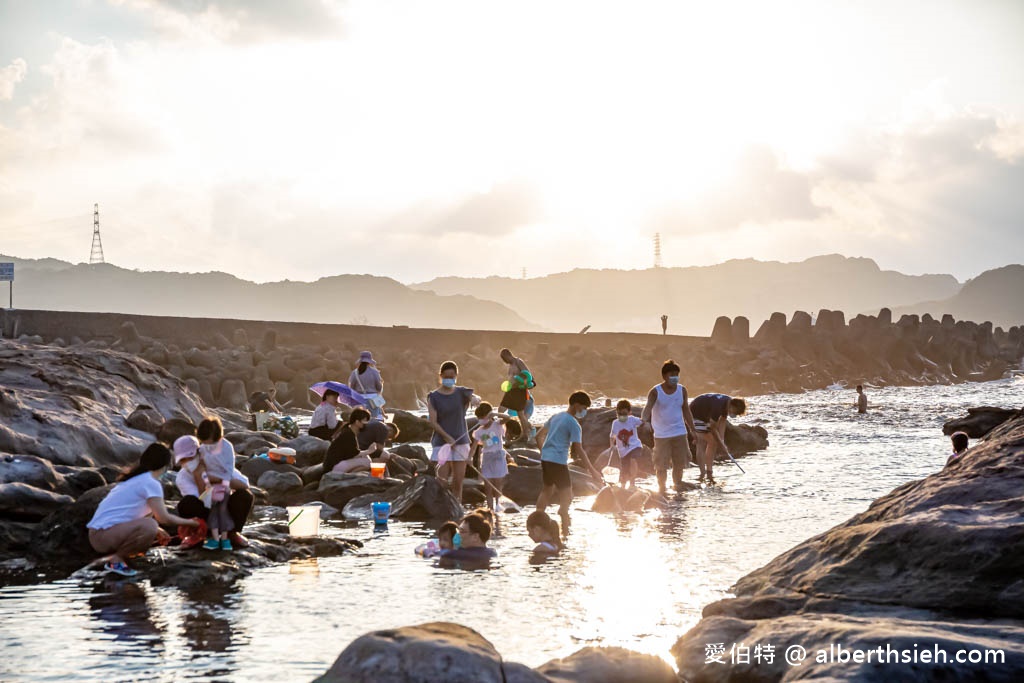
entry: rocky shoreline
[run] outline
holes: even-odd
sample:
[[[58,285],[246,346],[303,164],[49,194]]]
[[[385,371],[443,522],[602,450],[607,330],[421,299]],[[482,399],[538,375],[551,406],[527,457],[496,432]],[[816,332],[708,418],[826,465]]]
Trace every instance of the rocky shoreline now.
[[[990,324],[905,315],[895,322],[887,308],[875,316],[857,315],[848,321],[842,311],[796,312],[791,317],[776,312],[753,335],[747,318],[719,318],[709,338],[609,333],[569,334],[393,328],[18,310],[0,313],[0,330],[4,337],[59,346],[113,349],[136,354],[186,382],[205,405],[242,410],[250,393],[276,386],[279,399],[300,408],[310,408],[308,386],[323,379],[346,380],[361,349],[372,349],[386,382],[385,395],[391,408],[415,409],[435,385],[439,363],[450,358],[460,365],[460,384],[473,387],[486,400],[498,400],[506,369],[497,352],[507,346],[527,360],[539,381],[535,392],[539,403],[561,404],[572,391],[582,387],[598,397],[642,397],[657,380],[660,363],[671,356],[682,365],[684,382],[693,393],[720,391],[734,395],[792,392],[826,387],[835,383],[883,385],[937,384],[997,379],[1018,366],[1024,354],[1024,327],[995,328]]]

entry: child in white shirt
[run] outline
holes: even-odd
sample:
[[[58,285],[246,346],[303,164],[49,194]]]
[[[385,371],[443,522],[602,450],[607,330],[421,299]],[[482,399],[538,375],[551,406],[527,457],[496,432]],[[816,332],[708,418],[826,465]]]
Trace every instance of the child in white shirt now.
[[[641,419],[631,414],[632,406],[628,400],[622,399],[616,406],[617,419],[612,423],[610,434],[610,446],[616,448],[620,459],[620,484],[629,487],[634,487],[638,469],[638,461],[643,452],[643,447],[638,434],[638,427],[643,424]]]
[[[508,474],[507,456],[504,447],[505,428],[503,421],[512,418],[496,413],[490,403],[482,402],[475,410],[475,414],[479,421],[473,432],[474,448],[479,449],[481,455],[480,474],[491,483],[486,487],[487,505],[492,510],[497,510],[505,478]]]
[[[223,438],[223,427],[218,417],[207,417],[197,427],[197,436],[200,442],[200,454],[202,462],[193,474],[199,482],[204,473],[210,484],[208,525],[212,536],[204,544],[204,549],[213,550],[233,550],[232,544],[227,535],[234,529],[234,524],[228,508],[228,500],[230,493],[230,484],[235,464],[235,454],[232,444]]]

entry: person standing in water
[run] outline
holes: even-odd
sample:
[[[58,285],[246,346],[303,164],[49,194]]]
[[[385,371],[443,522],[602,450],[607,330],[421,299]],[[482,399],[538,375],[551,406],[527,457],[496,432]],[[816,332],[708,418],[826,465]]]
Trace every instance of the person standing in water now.
[[[501,407],[515,411],[523,431],[518,441],[528,442],[533,432],[529,421],[534,411],[534,402],[530,389],[535,385],[532,374],[523,359],[514,356],[508,348],[503,348],[500,352],[500,357],[508,366],[508,379],[512,386],[502,399]],[[525,378],[533,386],[517,386]]]
[[[866,395],[864,391],[863,385],[858,384],[856,387],[857,394],[858,394],[856,406],[858,413],[863,414],[867,412],[868,402]]]
[[[727,418],[745,414],[746,402],[741,398],[734,398],[723,394],[707,393],[694,398],[690,406],[697,435],[704,439],[703,450],[698,463],[701,470],[700,481],[705,481],[710,485],[715,484],[713,473],[713,463],[718,454],[728,452],[724,437]]]
[[[382,378],[370,351],[362,351],[360,355],[357,366],[350,375],[348,386],[358,392],[367,399],[368,409],[373,419],[382,420],[384,415],[382,409],[385,402],[382,395],[383,389]]]
[[[439,375],[440,386],[427,395],[429,421],[434,430],[431,441],[432,449],[431,461],[438,463],[441,447],[450,446],[450,454],[445,463],[438,465],[437,476],[461,503],[463,482],[470,453],[470,441],[466,416],[473,394],[472,388],[457,386],[458,367],[454,361],[446,361],[440,366]]]
[[[670,359],[663,364],[661,371],[663,381],[650,390],[642,415],[643,422],[653,430],[655,442],[654,458],[660,494],[665,495],[668,468],[673,468],[673,482],[677,491],[683,491],[683,474],[692,459],[688,441],[688,430],[694,433],[694,421],[688,404],[686,387],[679,384],[680,366]]]
[[[567,531],[570,523],[569,508],[572,498],[572,484],[568,465],[570,454],[584,463],[587,469],[598,481],[604,481],[601,473],[594,467],[582,446],[582,428],[580,422],[585,416],[591,403],[589,395],[581,390],[569,396],[568,409],[551,417],[537,435],[537,442],[541,449],[541,462],[543,486],[535,508],[543,513],[551,502],[558,502],[563,531]]]

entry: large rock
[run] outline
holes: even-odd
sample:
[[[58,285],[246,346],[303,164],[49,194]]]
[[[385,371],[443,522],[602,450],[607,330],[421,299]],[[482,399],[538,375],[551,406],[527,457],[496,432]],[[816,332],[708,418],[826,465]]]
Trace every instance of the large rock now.
[[[225,379],[221,385],[220,392],[218,398],[218,405],[235,410],[246,410],[248,406],[247,395],[245,384],[241,379]]]
[[[61,507],[74,503],[74,499],[69,496],[55,493],[23,483],[0,483],[0,518],[23,520],[40,520]]]
[[[125,422],[128,427],[154,435],[157,435],[165,420],[162,415],[150,406],[146,405],[137,406],[126,418]]]
[[[525,466],[523,467],[510,467],[503,489],[503,494],[520,505],[531,504],[535,503],[543,487],[541,467]],[[570,466],[570,475],[574,497],[594,495],[601,489],[588,474],[575,466]]]
[[[954,464],[924,479],[902,485],[848,521],[793,548],[737,582],[733,589],[737,597],[708,605],[702,621],[678,641],[673,649],[683,678],[703,680],[783,680],[795,675],[782,659],[770,665],[729,664],[706,665],[707,643],[772,643],[779,653],[798,643],[812,654],[798,676],[825,680],[1021,680],[1024,676],[1024,509],[1020,494],[1024,485],[1024,416],[1001,425]],[[837,643],[846,648],[894,648],[930,650],[937,646],[948,651],[993,648],[1005,650],[1005,662],[997,665],[919,662],[912,666],[871,663],[842,664],[814,662],[815,654]]]
[[[0,341],[0,451],[38,456],[53,463],[80,466],[113,465],[119,467],[134,463],[148,442],[144,435],[126,425],[122,417],[141,405],[148,405],[161,415],[181,414],[193,420],[199,419],[204,411],[197,399],[181,382],[159,367],[121,352],[77,346],[69,348],[27,345],[8,340]]]
[[[329,448],[330,442],[307,434],[303,434],[296,438],[282,442],[279,446],[293,448],[296,452],[296,465],[303,468],[307,468],[314,465],[322,463]]]
[[[334,507],[341,509],[352,499],[369,494],[378,495],[400,484],[397,480],[374,478],[368,474],[336,473],[331,472],[323,475],[317,490],[321,499]]]
[[[258,481],[257,486],[266,491],[269,500],[272,505],[278,505],[287,504],[288,497],[303,489],[303,481],[301,476],[293,472],[280,472],[271,470],[263,473]]]
[[[0,484],[20,482],[43,490],[64,492],[65,484],[63,475],[57,472],[51,463],[37,456],[18,456],[17,455],[0,455]]]
[[[982,438],[994,429],[1012,418],[1018,417],[1022,414],[1020,410],[991,407],[977,407],[968,409],[967,417],[958,418],[948,421],[942,427],[943,434],[948,436],[958,431],[963,431],[972,439]]]
[[[729,345],[733,343],[732,326],[732,322],[730,318],[726,316],[719,316],[715,321],[711,336],[712,341],[718,344]]]
[[[317,680],[321,683],[437,683],[446,682],[485,683],[505,683],[501,657],[492,644],[475,631],[459,624],[436,622],[372,632],[356,639],[341,653],[331,668]]]
[[[262,457],[253,457],[238,466],[239,471],[247,477],[252,482],[258,482],[263,475],[268,471],[295,473],[301,477],[302,470],[295,466],[284,463],[277,463]]]
[[[263,431],[257,432],[245,430],[228,432],[224,435],[225,439],[231,442],[236,452],[241,455],[252,455],[264,453],[282,443],[282,437],[276,433]]]
[[[536,672],[553,683],[631,683],[639,681],[646,683],[677,683],[678,679],[675,672],[665,661],[656,656],[634,652],[620,647],[586,647],[565,658],[552,660],[536,668]]]
[[[725,435],[726,445],[734,456],[766,449],[769,445],[766,430],[762,427],[743,424],[735,425],[727,421]],[[727,458],[723,454],[722,458]]]
[[[433,476],[417,476],[410,481],[378,494],[374,493],[352,499],[343,509],[344,517],[351,519],[368,519],[371,514],[370,506],[373,502],[386,501],[392,504],[391,516],[395,518],[416,521],[439,521],[458,520],[465,514],[460,502]]]
[[[192,422],[184,419],[176,418],[172,418],[163,423],[157,433],[157,440],[169,446],[173,446],[174,442],[181,436],[192,435],[196,435],[197,426]]]
[[[39,525],[33,549],[41,557],[48,558],[51,562],[76,567],[97,555],[89,544],[86,525],[91,519],[100,503],[113,487],[113,483],[84,492],[74,503],[59,508],[43,519]]]
[[[398,440],[403,443],[412,442],[422,442],[429,441],[433,433],[433,429],[427,419],[419,417],[406,411],[400,410],[396,410],[389,414],[393,416],[392,420],[399,430],[399,435]]]

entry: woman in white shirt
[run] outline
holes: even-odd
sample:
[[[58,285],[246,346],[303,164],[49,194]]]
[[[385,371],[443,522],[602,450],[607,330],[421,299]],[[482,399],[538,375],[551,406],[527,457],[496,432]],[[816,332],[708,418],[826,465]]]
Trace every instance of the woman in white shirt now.
[[[144,554],[164,532],[159,525],[199,526],[196,520],[182,518],[169,512],[165,506],[160,478],[167,469],[171,460],[171,451],[161,443],[152,443],[141,455],[139,464],[126,473],[101,502],[87,526],[90,544],[96,552],[109,555],[105,570],[127,576],[134,576],[137,572],[126,564],[127,557],[137,554]]]

